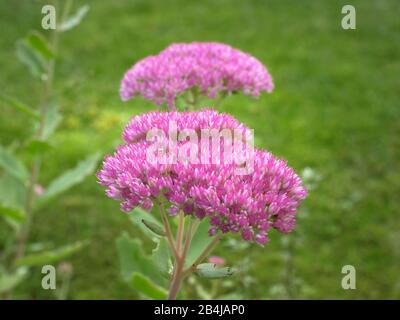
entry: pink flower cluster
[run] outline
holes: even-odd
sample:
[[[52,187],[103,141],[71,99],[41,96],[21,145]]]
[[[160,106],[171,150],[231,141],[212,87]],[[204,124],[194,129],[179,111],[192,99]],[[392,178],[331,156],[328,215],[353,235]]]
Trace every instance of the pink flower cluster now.
[[[105,157],[102,169],[98,173],[99,183],[106,187],[107,195],[121,202],[122,211],[129,211],[138,206],[150,211],[156,201],[168,200],[168,211],[172,216],[180,210],[199,219],[208,218],[210,225],[209,234],[213,235],[220,231],[224,233],[228,232],[239,233],[245,241],[254,241],[262,245],[268,241],[268,232],[272,227],[286,233],[293,229],[298,205],[307,193],[298,175],[285,162],[274,157],[271,153],[256,149],[253,154],[254,160],[254,171],[249,175],[235,175],[235,163],[208,164],[181,162],[170,164],[150,163],[147,158],[147,151],[151,144],[146,138],[146,131],[152,128],[167,130],[164,124],[171,120],[178,122],[178,130],[184,130],[186,125],[191,128],[240,129],[246,130],[246,127],[231,116],[208,110],[203,111],[178,113],[174,112],[153,112],[132,118],[124,132],[125,145],[120,145],[114,155]]]
[[[154,101],[158,106],[166,102],[170,109],[175,109],[175,100],[177,96],[189,89],[195,87],[199,89],[201,94],[213,98],[220,94],[242,91],[246,95],[258,97],[261,91],[271,92],[273,88],[272,78],[263,64],[255,58],[248,54],[224,44],[195,42],[187,44],[172,44],[157,55],[147,57],[135,64],[131,69],[127,71],[121,83],[120,94],[124,101],[141,94],[145,99]]]
[[[168,112],[163,112],[155,111],[133,117],[125,128],[123,135],[124,140],[129,143],[145,139],[147,132],[155,128],[162,130],[164,133],[168,133],[170,123],[175,122],[177,126],[177,129],[181,131],[186,129],[198,131],[206,129],[215,129],[219,130],[228,129],[234,130],[235,129],[245,132],[249,129],[230,115],[221,113],[211,109],[205,109],[200,112],[178,112],[174,111]]]

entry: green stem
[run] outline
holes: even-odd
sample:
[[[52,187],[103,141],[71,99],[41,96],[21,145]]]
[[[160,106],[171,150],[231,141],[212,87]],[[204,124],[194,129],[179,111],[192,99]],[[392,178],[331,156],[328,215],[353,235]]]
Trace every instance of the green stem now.
[[[191,217],[189,224],[188,230],[185,239],[185,241],[182,254],[183,260],[185,260],[192,238],[193,233],[194,235],[195,229],[195,224],[192,218]]]
[[[173,274],[170,285],[168,296],[168,300],[175,300],[180,289],[183,280],[182,273],[184,262],[179,259],[176,259],[175,261]]]
[[[179,254],[175,245],[170,225],[168,221],[167,215],[165,211],[165,209],[162,203],[160,201],[159,204],[161,216],[161,219],[165,230],[167,239],[169,243],[171,249],[173,253],[176,260],[180,259],[179,258]]]
[[[185,264],[186,257],[190,244],[192,237],[193,228],[194,224],[191,218],[189,225],[188,230],[185,237],[185,241],[181,255],[175,259],[174,264],[173,274],[170,285],[168,297],[169,300],[175,300],[180,289],[184,278],[183,271]],[[183,239],[183,226],[185,222],[183,218],[181,218],[185,216],[181,210],[180,214],[179,223],[178,227],[177,238],[180,238],[178,243],[181,243]],[[179,248],[177,251],[179,252]]]
[[[174,264],[173,274],[171,280],[168,297],[169,300],[175,300],[180,289],[183,281],[189,274],[196,270],[197,265],[201,263],[210,253],[214,248],[219,241],[220,241],[221,235],[217,235],[212,241],[204,250],[190,267],[185,270],[184,268],[185,266],[186,258],[190,245],[192,239],[195,231],[198,225],[192,220],[190,220],[188,230],[185,237],[185,241],[181,256],[175,259]]]
[[[179,221],[177,233],[176,240],[176,248],[179,255],[180,253],[182,244],[184,229],[184,223],[185,225],[184,217],[185,219],[184,213],[181,209],[179,212]]]

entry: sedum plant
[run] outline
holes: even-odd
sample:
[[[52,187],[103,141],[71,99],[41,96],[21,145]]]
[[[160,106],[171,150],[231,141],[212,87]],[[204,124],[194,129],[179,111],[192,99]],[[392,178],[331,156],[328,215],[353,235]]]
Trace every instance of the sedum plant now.
[[[227,45],[215,43],[193,43],[189,44],[173,44],[158,55],[147,57],[133,66],[125,75],[121,84],[121,96],[124,101],[139,94],[159,105],[166,104],[169,111],[155,111],[133,117],[126,126],[123,134],[124,144],[119,146],[113,155],[106,157],[97,176],[100,184],[106,187],[106,195],[120,202],[121,210],[128,213],[132,220],[157,244],[151,256],[147,256],[142,250],[141,242],[125,234],[117,240],[117,244],[124,278],[146,297],[157,299],[184,297],[184,293],[181,289],[184,281],[191,274],[213,279],[231,276],[235,272],[234,268],[211,262],[205,262],[216,245],[229,234],[239,234],[243,241],[264,246],[268,241],[268,233],[274,229],[286,234],[294,228],[297,209],[307,192],[299,176],[286,163],[265,150],[254,148],[252,144],[252,130],[230,115],[207,109],[194,110],[200,107],[200,97],[221,98],[240,91],[247,95],[258,96],[261,91],[271,91],[273,86],[271,77],[264,66],[255,58]],[[178,99],[186,101],[185,111],[176,112]]]
[[[57,97],[53,87],[56,63],[60,55],[59,48],[59,43],[62,33],[78,25],[83,17],[82,13],[88,10],[87,6],[81,8],[74,14],[70,15],[72,0],[64,1],[64,6],[60,15],[61,19],[58,23],[55,30],[47,31],[50,35],[48,39],[37,31],[32,31],[24,38],[19,40],[16,47],[18,59],[28,68],[34,80],[39,83],[41,100],[38,106],[34,107],[9,96],[4,93],[0,93],[0,102],[3,107],[10,107],[22,113],[32,127],[33,134],[24,142],[15,141],[6,146],[0,146],[0,218],[4,219],[11,229],[5,242],[0,244],[1,248],[0,257],[0,296],[11,298],[14,288],[24,280],[29,273],[31,267],[55,263],[66,258],[79,250],[84,246],[86,242],[78,242],[58,248],[53,247],[46,241],[39,243],[31,243],[29,237],[34,218],[48,202],[82,181],[94,171],[99,158],[99,154],[91,155],[78,163],[75,167],[63,172],[46,186],[41,187],[41,172],[44,167],[42,159],[44,154],[57,147],[52,143],[52,136],[62,120],[62,114],[57,103]]]

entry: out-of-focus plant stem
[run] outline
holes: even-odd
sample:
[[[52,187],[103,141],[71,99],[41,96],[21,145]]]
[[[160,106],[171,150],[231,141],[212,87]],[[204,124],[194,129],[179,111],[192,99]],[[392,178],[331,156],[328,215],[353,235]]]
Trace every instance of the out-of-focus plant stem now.
[[[33,209],[35,198],[35,185],[37,182],[40,174],[41,160],[40,154],[35,156],[29,178],[25,208],[26,216],[26,221],[22,228],[17,240],[17,246],[15,260],[21,258],[24,254],[26,244],[29,234],[33,218]],[[54,58],[46,63],[46,77],[43,82],[43,88],[40,106],[40,119],[37,131],[35,135],[37,139],[42,140],[48,107],[53,95],[53,84],[55,64],[55,60]],[[57,53],[59,32],[57,28],[52,33],[51,41],[50,45],[55,55]]]
[[[295,267],[294,264],[295,244],[291,236],[288,240],[287,254],[287,258],[284,277],[284,284],[286,291],[287,297],[291,300],[296,298],[295,291],[295,284],[293,283],[294,271]]]
[[[13,263],[14,264],[21,258],[24,256],[26,244],[28,240],[33,218],[34,205],[35,199],[35,186],[37,183],[39,178],[41,165],[41,155],[36,155],[31,168],[27,189],[27,194],[25,206],[26,220],[19,233],[16,242],[15,257]],[[53,98],[53,86],[55,67],[55,57],[46,63],[46,68],[45,79],[43,79],[42,94],[40,105],[40,118],[38,127],[35,136],[38,140],[44,139],[44,132],[48,107]],[[58,49],[60,32],[58,26],[51,34],[50,46],[55,56],[57,55]],[[67,0],[62,11],[61,22],[65,20],[69,13],[73,0]],[[59,8],[58,1],[55,1],[55,7]],[[9,291],[8,297],[11,297],[13,291]]]

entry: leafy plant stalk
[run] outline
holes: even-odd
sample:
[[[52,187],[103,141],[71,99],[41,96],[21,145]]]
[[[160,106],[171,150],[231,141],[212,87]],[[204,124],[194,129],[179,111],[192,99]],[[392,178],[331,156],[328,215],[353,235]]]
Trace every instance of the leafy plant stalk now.
[[[26,169],[24,162],[15,155],[13,148],[6,148],[0,145],[0,167],[1,171],[0,188],[0,215],[14,230],[14,235],[5,241],[5,249],[0,255],[0,295],[6,299],[11,298],[14,288],[25,279],[30,267],[39,266],[59,261],[76,252],[85,246],[86,242],[78,242],[58,248],[35,246],[28,246],[28,241],[33,218],[36,211],[50,199],[79,183],[95,169],[99,157],[98,153],[92,155],[83,161],[79,162],[75,168],[67,170],[54,179],[45,189],[39,190],[37,183],[40,179],[43,152],[52,148],[49,142],[62,117],[55,105],[55,94],[53,88],[56,59],[60,34],[77,26],[89,10],[87,5],[80,7],[75,14],[69,15],[73,0],[66,0],[63,4],[62,13],[55,30],[50,33],[49,42],[40,32],[32,31],[24,38],[17,41],[17,57],[29,70],[32,75],[39,80],[40,102],[36,109],[5,94],[0,93],[0,102],[23,113],[35,122],[34,135],[22,146],[26,153],[33,155],[30,168]],[[58,1],[54,0],[53,4],[58,8]]]
[[[33,210],[35,198],[35,186],[39,178],[42,159],[40,155],[36,155],[31,170],[28,185],[27,198],[25,207],[26,217],[26,222],[22,227],[22,229],[17,239],[17,246],[15,258],[15,261],[23,257],[27,240],[29,236],[31,226],[33,218]],[[39,141],[43,139],[46,117],[49,105],[53,96],[53,86],[55,67],[55,57],[46,63],[46,77],[43,86],[43,92],[40,107],[40,119],[38,128],[36,133],[36,137]],[[52,34],[50,45],[55,56],[57,54],[59,41],[59,31],[57,27]],[[68,0],[65,4],[62,17],[62,22],[67,16],[70,8],[72,4],[72,0]],[[56,4],[58,4],[58,0]]]
[[[196,267],[209,255],[221,238],[221,235],[217,235],[199,255],[191,266],[185,269],[185,265],[188,251],[189,250],[191,241],[195,233],[198,223],[197,221],[190,220],[185,236],[183,238],[185,221],[183,211],[179,211],[179,222],[177,230],[176,241],[172,240],[174,239],[167,217],[164,206],[160,202],[160,209],[163,223],[170,248],[174,255],[174,259],[172,275],[169,288],[168,295],[168,300],[175,300],[180,289],[183,281],[186,277],[196,270]]]

